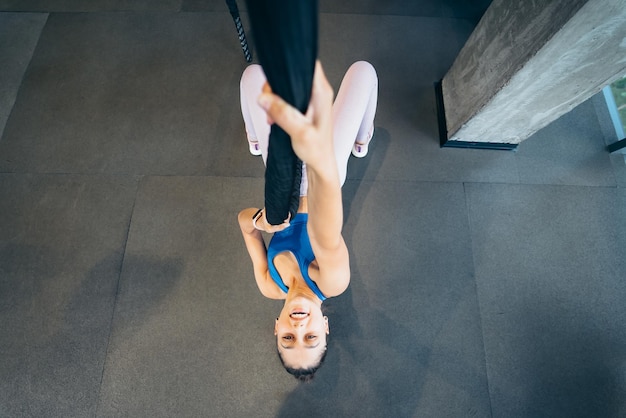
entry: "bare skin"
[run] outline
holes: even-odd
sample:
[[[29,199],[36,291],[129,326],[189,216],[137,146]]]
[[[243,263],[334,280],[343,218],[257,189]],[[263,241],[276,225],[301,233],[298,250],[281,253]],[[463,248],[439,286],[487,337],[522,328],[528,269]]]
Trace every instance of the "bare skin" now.
[[[315,258],[309,267],[309,275],[326,297],[333,297],[343,293],[349,284],[350,276],[348,251],[341,233],[343,221],[343,211],[339,178],[333,147],[332,112],[333,91],[326,78],[319,61],[316,66],[311,102],[305,116],[272,93],[267,84],[259,98],[259,103],[267,112],[269,121],[279,124],[291,137],[293,149],[298,157],[306,163],[308,179],[308,195],[300,198],[299,213],[308,213],[307,230]],[[307,368],[317,363],[326,348],[326,336],[329,332],[328,318],[324,317],[321,311],[322,301],[310,290],[303,277],[294,254],[286,250],[275,257],[274,264],[289,291],[285,293],[274,283],[269,273],[266,247],[261,231],[272,233],[282,230],[289,226],[289,218],[283,224],[274,226],[267,223],[264,215],[256,221],[256,229],[251,219],[258,209],[248,208],[241,211],[238,218],[245,244],[252,261],[256,283],[262,294],[270,299],[284,299],[285,303],[275,325],[278,349],[286,365],[295,368]]]

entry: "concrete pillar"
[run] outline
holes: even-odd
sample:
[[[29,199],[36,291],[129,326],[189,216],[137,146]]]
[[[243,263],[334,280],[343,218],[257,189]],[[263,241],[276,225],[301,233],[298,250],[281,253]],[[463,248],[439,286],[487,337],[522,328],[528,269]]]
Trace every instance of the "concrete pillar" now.
[[[482,148],[512,148],[537,131],[600,91],[603,87],[626,73],[626,0],[494,0],[490,6],[438,87],[441,139],[444,146],[474,146]]]

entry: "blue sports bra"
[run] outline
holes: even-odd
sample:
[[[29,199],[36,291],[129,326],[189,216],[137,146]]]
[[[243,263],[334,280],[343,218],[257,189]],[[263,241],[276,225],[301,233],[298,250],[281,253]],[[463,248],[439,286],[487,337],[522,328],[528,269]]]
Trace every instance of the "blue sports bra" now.
[[[270,275],[276,284],[287,294],[288,288],[284,283],[274,264],[274,259],[277,254],[286,251],[293,253],[298,263],[301,272],[306,283],[313,292],[317,295],[320,300],[324,301],[326,298],[316,284],[310,277],[308,273],[308,269],[311,262],[315,259],[308,235],[307,226],[308,214],[304,213],[298,213],[285,230],[274,233],[267,250],[268,266]]]

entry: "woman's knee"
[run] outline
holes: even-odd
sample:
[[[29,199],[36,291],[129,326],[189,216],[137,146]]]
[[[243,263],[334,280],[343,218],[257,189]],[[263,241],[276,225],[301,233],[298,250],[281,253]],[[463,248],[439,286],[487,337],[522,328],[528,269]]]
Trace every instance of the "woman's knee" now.
[[[377,84],[378,80],[376,71],[373,66],[369,62],[365,61],[357,61],[351,65],[346,73],[346,77],[357,78],[368,83]]]
[[[266,79],[262,67],[258,64],[250,64],[244,71],[242,75],[240,83],[240,87],[242,90],[246,90],[249,88],[253,88],[257,86],[261,86],[265,83]]]

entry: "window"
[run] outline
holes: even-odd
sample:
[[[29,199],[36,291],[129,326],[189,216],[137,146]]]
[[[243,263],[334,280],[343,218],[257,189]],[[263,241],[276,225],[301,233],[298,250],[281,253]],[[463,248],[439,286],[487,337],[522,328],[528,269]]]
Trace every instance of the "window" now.
[[[615,132],[617,141],[622,140],[626,137],[625,133],[626,131],[626,76],[625,76],[602,89],[608,108]],[[619,152],[626,153],[626,148],[619,147]],[[622,141],[619,144],[624,145]]]

